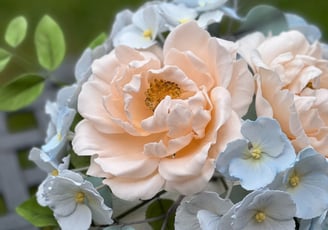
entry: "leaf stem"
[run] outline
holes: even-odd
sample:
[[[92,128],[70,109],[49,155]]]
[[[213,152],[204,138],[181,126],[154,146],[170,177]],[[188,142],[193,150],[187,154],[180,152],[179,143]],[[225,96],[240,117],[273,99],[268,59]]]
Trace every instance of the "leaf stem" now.
[[[167,226],[169,219],[169,218],[177,208],[181,202],[184,197],[185,197],[184,195],[180,195],[173,205],[170,207],[165,215],[165,217],[163,223],[161,227],[161,230],[165,230]]]
[[[115,218],[117,221],[123,218],[133,212],[142,207],[148,203],[159,197],[163,194],[167,192],[166,191],[162,191],[160,192],[154,197],[148,200],[146,200],[135,206],[130,209],[129,209],[123,213],[119,215]]]
[[[150,218],[142,220],[133,221],[129,222],[125,222],[125,223],[123,222],[119,224],[115,225],[117,226],[121,226],[124,227],[122,226],[132,225],[139,224],[148,223],[152,222],[157,221],[164,218],[166,215],[167,214],[162,214],[162,215],[155,217]]]

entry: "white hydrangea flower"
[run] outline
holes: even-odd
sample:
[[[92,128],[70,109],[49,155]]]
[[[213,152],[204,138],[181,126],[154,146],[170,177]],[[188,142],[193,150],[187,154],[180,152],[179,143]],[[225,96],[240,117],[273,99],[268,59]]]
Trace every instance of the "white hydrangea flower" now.
[[[42,155],[44,161],[52,161],[56,163],[60,162],[62,157],[62,153],[67,143],[70,132],[70,127],[74,119],[76,112],[76,110],[64,105],[64,107],[56,102],[46,102],[46,113],[50,115],[50,120],[47,131],[47,135],[45,140],[45,144],[40,147],[45,154],[46,155]]]
[[[56,164],[55,162],[49,161],[45,161],[44,158],[46,158],[46,153],[45,153],[40,149],[35,147],[33,148],[32,148],[29,154],[29,160],[33,161],[40,169],[48,173],[48,174],[52,174],[56,175],[61,171],[65,169],[68,169],[70,156],[67,156],[62,159],[62,162],[64,163]]]
[[[181,3],[191,8],[195,8],[198,11],[207,11],[214,10],[220,7],[225,3],[228,1],[226,0],[175,0],[172,2],[179,3],[177,4]]]
[[[160,11],[163,16],[165,20],[165,26],[167,26],[169,30],[173,30],[172,29],[180,24],[196,19],[198,15],[197,11],[182,4],[176,5],[177,4],[167,3],[161,3],[159,7],[161,11]]]
[[[158,5],[153,4],[151,5],[146,5],[140,8],[133,14],[132,19],[132,24],[126,26],[121,29],[117,34],[113,36],[113,43],[114,47],[121,45],[126,45],[130,47],[137,48],[147,48],[155,44],[156,44],[156,38],[159,32],[161,32],[162,23],[163,23],[162,18],[159,14]]]
[[[175,220],[175,229],[184,230],[193,230],[204,229],[208,230],[217,229],[218,224],[220,219],[233,205],[231,201],[226,199],[222,199],[217,193],[208,191],[204,191],[187,198],[186,196],[177,209]]]
[[[295,164],[291,167],[277,175],[275,179],[268,187],[271,189],[275,189],[285,191],[289,193],[296,204],[297,209],[295,217],[306,219],[310,219],[322,215],[328,208],[328,164],[324,156],[317,152],[311,147],[307,147],[298,153]]]
[[[225,13],[221,10],[219,9],[228,1],[226,0],[175,0],[174,2],[178,4],[184,4],[188,7],[195,9],[196,11],[200,13],[199,17],[197,20],[199,26],[205,29],[208,25],[216,22],[220,22]]]
[[[296,210],[295,204],[288,193],[276,190],[256,190],[249,194],[240,202],[234,205],[220,220],[218,229],[229,230],[243,229],[244,230],[258,230],[269,229],[274,230],[291,229],[295,229],[295,221],[293,220]]]
[[[84,180],[81,175],[68,170],[63,170],[58,176],[48,177],[42,185],[41,192],[36,194],[41,206],[47,206],[53,210],[55,218],[56,218],[62,230],[88,230],[93,220],[96,225],[107,225],[113,222],[111,218],[112,214],[112,209],[106,206],[102,197],[89,181]]]
[[[241,132],[245,139],[238,139],[229,143],[224,151],[219,156],[216,162],[216,169],[226,177],[232,180],[239,180],[242,187],[248,190],[252,190],[264,187],[271,183],[279,172],[283,171],[289,167],[294,163],[296,156],[294,149],[288,138],[282,131],[279,124],[276,120],[266,117],[260,117],[255,121],[246,120],[242,125]]]

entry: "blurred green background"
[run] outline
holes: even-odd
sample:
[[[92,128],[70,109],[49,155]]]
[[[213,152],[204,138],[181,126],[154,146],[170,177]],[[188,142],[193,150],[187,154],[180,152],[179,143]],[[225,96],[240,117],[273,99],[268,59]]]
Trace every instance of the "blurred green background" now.
[[[4,41],[3,36],[7,25],[10,20],[16,16],[23,15],[28,19],[29,27],[27,38],[22,45],[18,47],[17,52],[21,55],[32,60],[36,60],[33,42],[33,34],[37,23],[44,14],[48,14],[56,20],[62,28],[64,32],[67,46],[67,56],[77,58],[86,46],[101,32],[108,32],[111,24],[115,16],[115,13],[124,8],[129,8],[134,9],[141,4],[142,0],[48,0],[0,0],[0,47],[7,48]],[[270,4],[288,12],[298,13],[308,20],[308,22],[318,25],[321,29],[323,33],[323,39],[327,41],[328,35],[328,24],[326,9],[328,9],[328,0],[303,1],[295,0],[239,0],[239,7],[240,13],[244,14],[253,6],[257,4]],[[0,85],[21,72],[30,71],[20,63],[13,60],[9,67],[4,72],[0,73]]]

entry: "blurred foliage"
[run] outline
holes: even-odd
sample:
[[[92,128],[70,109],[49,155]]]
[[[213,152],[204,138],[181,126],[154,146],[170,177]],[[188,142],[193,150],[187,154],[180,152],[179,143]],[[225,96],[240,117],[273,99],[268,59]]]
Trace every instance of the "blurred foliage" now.
[[[15,17],[19,15],[25,16],[29,23],[29,28],[27,32],[27,38],[17,50],[17,53],[25,59],[36,59],[35,48],[33,42],[33,34],[39,20],[46,14],[50,15],[60,26],[64,32],[67,49],[67,53],[66,57],[78,57],[94,38],[98,36],[102,32],[109,32],[116,13],[125,8],[135,9],[145,1],[139,0],[98,0],[94,1],[86,0],[71,0],[67,1],[49,0],[44,1],[38,0],[21,1],[19,0],[0,0],[0,47],[4,47],[5,43],[3,36],[8,23]],[[0,74],[0,85],[21,73],[28,72],[31,66],[30,63],[26,63],[16,59],[10,63],[10,67]]]
[[[268,4],[276,7],[285,12],[298,14],[304,18],[308,22],[317,26],[321,29],[322,34],[323,38],[321,39],[325,42],[328,42],[328,14],[325,12],[328,8],[328,1],[326,0],[305,1],[293,0],[239,0],[239,12],[245,15],[250,8],[258,4]]]
[[[37,22],[41,19],[43,15],[48,14],[60,25],[64,32],[67,49],[67,54],[65,58],[72,57],[76,59],[89,44],[95,38],[102,32],[109,32],[116,13],[120,10],[127,8],[134,10],[144,2],[143,0],[98,0],[94,1],[86,0],[71,0],[67,1],[49,0],[45,1],[37,0],[22,1],[18,0],[0,0],[0,37],[3,37],[7,25],[14,17],[21,15],[25,16],[29,23],[29,28],[27,32],[27,39],[23,42],[22,47],[14,51],[24,58],[35,60],[36,55],[33,40],[33,35]],[[309,22],[319,26],[323,33],[323,39],[328,41],[328,26],[324,24],[328,21],[328,14],[325,12],[328,7],[328,1],[324,0],[309,1],[289,0],[239,0],[239,12],[245,16],[250,8],[258,4],[269,4],[291,13],[297,13],[304,17]],[[14,76],[28,72],[31,68],[31,63],[26,63],[16,59],[10,62],[10,67],[0,74],[0,85],[4,83]],[[5,43],[4,38],[0,39],[0,47],[3,47]]]

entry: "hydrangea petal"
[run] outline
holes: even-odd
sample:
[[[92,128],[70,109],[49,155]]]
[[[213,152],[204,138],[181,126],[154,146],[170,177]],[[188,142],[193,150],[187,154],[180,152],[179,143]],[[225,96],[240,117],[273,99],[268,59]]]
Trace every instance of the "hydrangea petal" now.
[[[81,204],[77,206],[75,211],[72,215],[68,217],[62,216],[57,215],[56,218],[62,230],[88,230],[91,224],[91,219],[92,221],[91,214],[92,216],[90,209],[86,206]]]
[[[248,159],[244,160],[239,158],[235,158],[230,163],[229,172],[232,177],[239,178],[241,183],[242,187],[248,190],[253,190],[258,189],[267,185],[272,182],[276,174],[276,170],[268,164],[266,164],[264,159],[258,160],[262,162],[257,162],[257,160],[252,160]],[[262,156],[264,158],[267,156]]]
[[[215,230],[219,229],[219,223],[220,217],[217,215],[213,213],[206,210],[201,210],[197,212],[197,217],[199,221],[201,229],[208,230]]]
[[[190,197],[186,197],[181,203],[178,208],[176,213],[175,224],[176,229],[187,230],[200,229],[200,224],[197,218],[197,213],[201,210],[207,210],[215,215],[220,216],[227,212],[233,205],[231,201],[222,199],[217,193],[208,191],[203,191],[199,193]]]

